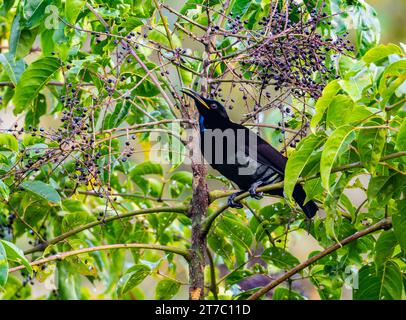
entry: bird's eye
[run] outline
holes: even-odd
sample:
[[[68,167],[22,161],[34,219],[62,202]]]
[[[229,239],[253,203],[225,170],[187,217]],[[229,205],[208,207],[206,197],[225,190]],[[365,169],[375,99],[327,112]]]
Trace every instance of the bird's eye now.
[[[217,109],[217,104],[212,104],[210,105],[211,109]]]

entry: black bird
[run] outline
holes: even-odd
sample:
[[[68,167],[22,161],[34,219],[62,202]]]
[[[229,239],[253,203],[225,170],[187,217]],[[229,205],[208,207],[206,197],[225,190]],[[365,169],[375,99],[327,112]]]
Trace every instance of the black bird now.
[[[234,201],[235,197],[248,190],[251,196],[257,200],[263,196],[255,190],[260,186],[283,181],[287,159],[267,142],[247,128],[230,120],[224,106],[216,100],[206,98],[189,89],[185,88],[181,91],[193,98],[199,114],[199,120],[201,143],[201,148],[204,158],[225,177],[237,184],[241,191],[233,194],[228,199],[229,207],[242,208],[241,204]],[[308,218],[312,218],[319,209],[314,201],[309,201],[304,205],[306,194],[301,185],[296,185],[293,194],[294,199],[302,209]],[[283,197],[283,188],[270,191],[267,193]]]

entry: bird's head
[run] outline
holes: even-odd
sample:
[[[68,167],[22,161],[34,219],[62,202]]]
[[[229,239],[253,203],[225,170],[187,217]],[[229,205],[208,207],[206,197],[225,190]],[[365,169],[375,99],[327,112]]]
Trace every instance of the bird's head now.
[[[221,103],[215,100],[211,99],[205,98],[192,90],[187,88],[182,88],[184,89],[180,90],[193,99],[200,115],[201,115],[207,120],[211,119],[216,120],[229,120],[229,118],[225,108]]]

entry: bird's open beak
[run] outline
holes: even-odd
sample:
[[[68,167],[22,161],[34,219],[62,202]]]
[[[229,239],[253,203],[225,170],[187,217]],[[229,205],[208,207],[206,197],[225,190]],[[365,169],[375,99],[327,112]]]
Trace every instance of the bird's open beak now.
[[[182,88],[180,91],[191,97],[195,100],[199,102],[202,105],[208,109],[211,110],[209,106],[207,104],[202,98],[201,96],[194,91],[188,88]]]

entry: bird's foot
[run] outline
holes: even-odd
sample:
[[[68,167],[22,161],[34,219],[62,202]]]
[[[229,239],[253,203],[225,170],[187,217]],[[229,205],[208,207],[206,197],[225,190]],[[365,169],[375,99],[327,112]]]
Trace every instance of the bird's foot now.
[[[243,192],[236,192],[229,196],[227,202],[229,207],[234,208],[240,209],[243,208],[243,205],[239,202],[234,201],[235,198]]]
[[[263,181],[258,181],[254,183],[253,183],[249,189],[248,191],[249,191],[251,197],[257,200],[259,200],[263,198],[263,193],[258,193],[256,190],[259,186],[263,184]]]

